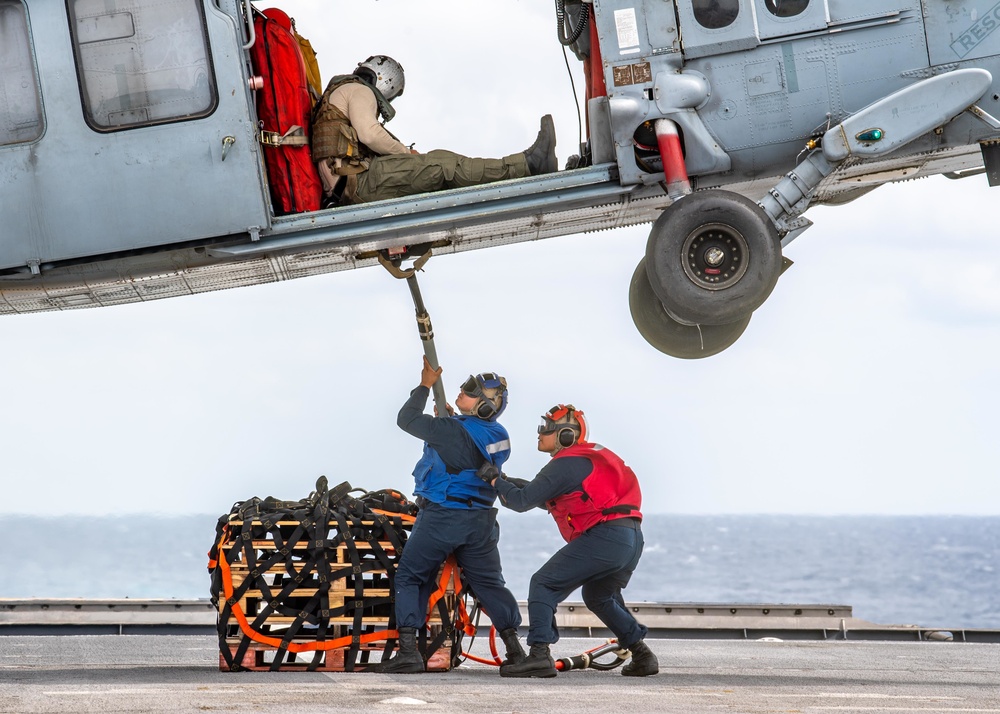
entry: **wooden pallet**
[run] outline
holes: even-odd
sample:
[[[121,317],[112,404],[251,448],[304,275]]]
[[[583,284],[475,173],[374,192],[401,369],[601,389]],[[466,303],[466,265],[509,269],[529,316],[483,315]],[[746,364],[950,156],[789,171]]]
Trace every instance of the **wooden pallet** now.
[[[315,667],[315,671],[326,672],[344,672],[346,648],[313,653],[309,652],[296,655],[294,660],[288,662],[288,655],[280,666],[279,671],[307,671],[315,656],[320,658],[320,663]],[[248,648],[239,663],[240,669],[250,671],[270,671],[277,651],[275,648],[253,642]],[[446,641],[426,663],[427,671],[447,671],[451,669],[451,641]],[[382,647],[373,645],[362,645],[360,650],[370,652],[368,664],[363,664],[359,661],[355,666],[354,671],[363,671],[366,667],[381,662]],[[227,641],[231,657],[235,657],[240,640]],[[231,671],[224,656],[219,653],[220,671]]]
[[[377,560],[374,542],[356,539],[353,548],[364,567],[359,571],[353,567],[352,546],[343,543],[326,546],[327,563],[331,571],[339,576],[325,583],[329,611],[345,610],[341,613],[321,617],[327,641],[353,636],[357,609],[362,609],[361,626],[362,632],[373,633],[388,630],[392,605],[385,564]],[[230,521],[230,538],[220,546],[220,556],[226,560],[233,587],[237,591],[249,577],[254,579],[254,586],[242,593],[235,603],[250,623],[265,614],[261,629],[273,638],[280,638],[297,617],[269,610],[267,597],[273,597],[290,583],[289,568],[300,574],[314,543],[300,541],[289,547],[280,544],[260,520],[254,520],[249,542],[257,563],[273,557],[279,548],[288,547],[283,560],[263,570],[244,560],[246,543],[241,536],[243,521]],[[316,671],[345,671],[345,648],[284,654],[278,671],[306,670],[317,657]],[[270,670],[279,652],[276,646],[252,640],[235,668],[254,671]],[[309,602],[321,589],[318,575],[314,570],[279,603],[286,608],[308,607]],[[231,659],[235,656],[240,644],[247,636],[231,611],[226,620],[218,623]],[[451,641],[446,641],[432,656],[427,665],[429,671],[444,671],[451,668]],[[380,661],[385,641],[372,641],[360,646],[360,652],[367,652],[371,663]],[[278,529],[282,541],[290,537],[300,523],[293,520],[282,520],[270,524]],[[389,566],[394,568],[397,554],[392,542],[379,540],[377,545],[390,559]],[[441,632],[442,624],[436,607],[428,623],[432,639]],[[454,583],[450,580],[445,597],[451,611],[454,605]],[[330,541],[336,539],[338,524],[331,520],[326,531]],[[316,643],[300,630],[293,641],[300,644]],[[224,651],[220,651],[220,670],[231,671]],[[375,528],[375,520],[367,520],[361,526]],[[222,618],[226,603],[220,598],[219,613]],[[240,551],[233,562],[229,561],[233,549]],[[354,668],[361,670],[365,666],[359,662]],[[364,597],[358,597],[359,583]],[[408,531],[412,524],[406,523],[403,528]]]

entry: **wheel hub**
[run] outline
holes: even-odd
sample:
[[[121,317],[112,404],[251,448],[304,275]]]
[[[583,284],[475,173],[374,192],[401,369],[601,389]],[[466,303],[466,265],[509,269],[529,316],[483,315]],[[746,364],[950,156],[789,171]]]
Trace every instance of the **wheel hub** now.
[[[725,261],[725,253],[717,247],[713,247],[705,252],[705,261],[712,268],[717,268]]]
[[[692,282],[703,288],[710,290],[720,290],[733,286],[747,271],[748,245],[743,235],[731,226],[723,224],[705,224],[689,234],[682,245],[682,259],[684,272]]]

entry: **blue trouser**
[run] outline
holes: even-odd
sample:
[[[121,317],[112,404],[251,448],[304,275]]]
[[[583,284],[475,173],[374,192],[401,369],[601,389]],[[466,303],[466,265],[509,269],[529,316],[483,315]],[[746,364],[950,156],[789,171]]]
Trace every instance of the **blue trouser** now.
[[[496,520],[497,509],[452,509],[428,502],[420,511],[403,550],[395,577],[395,607],[397,627],[423,628],[426,622],[429,597],[437,585],[436,576],[447,555],[454,553],[468,585],[497,629],[518,628],[521,622],[520,612],[515,598],[505,586],[498,547],[499,526]]]
[[[550,644],[558,641],[559,635],[555,623],[556,607],[577,588],[581,586],[584,603],[614,634],[621,645],[626,648],[645,638],[648,630],[635,619],[625,606],[621,591],[626,587],[642,553],[644,541],[637,522],[629,518],[597,525],[567,544],[549,559],[531,578],[528,597],[529,631],[526,642],[530,645],[540,643]]]

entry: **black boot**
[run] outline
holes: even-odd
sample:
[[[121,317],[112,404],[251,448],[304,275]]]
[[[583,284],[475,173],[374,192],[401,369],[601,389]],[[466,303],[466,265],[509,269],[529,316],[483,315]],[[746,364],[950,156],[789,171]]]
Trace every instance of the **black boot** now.
[[[519,641],[516,629],[512,628],[506,628],[499,633],[506,648],[506,657],[501,666],[517,664],[525,660],[526,654]]]
[[[632,655],[630,661],[622,668],[622,675],[627,676],[648,676],[658,674],[658,660],[654,654],[642,640],[629,647]]]
[[[417,649],[416,638],[417,629],[400,627],[399,632],[399,647],[395,656],[373,667],[370,667],[366,670],[381,673],[420,673],[425,672],[425,666],[423,658]]]
[[[557,671],[547,643],[531,644],[528,656],[519,663],[502,665],[499,672],[502,677],[511,677],[526,678],[531,677],[548,678],[557,676]]]
[[[558,170],[558,162],[555,152],[556,140],[554,123],[551,115],[545,115],[541,120],[540,130],[533,145],[523,152],[528,166],[529,173],[531,176],[554,172]]]

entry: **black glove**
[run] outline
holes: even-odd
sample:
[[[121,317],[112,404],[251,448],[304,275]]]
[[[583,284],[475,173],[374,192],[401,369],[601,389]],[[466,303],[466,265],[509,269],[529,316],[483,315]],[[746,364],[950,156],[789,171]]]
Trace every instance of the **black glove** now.
[[[488,461],[487,461],[477,470],[476,475],[487,484],[491,484],[493,480],[502,477],[500,470],[494,465]]]

